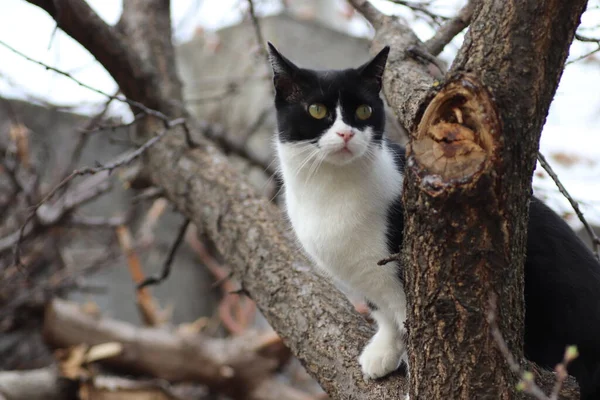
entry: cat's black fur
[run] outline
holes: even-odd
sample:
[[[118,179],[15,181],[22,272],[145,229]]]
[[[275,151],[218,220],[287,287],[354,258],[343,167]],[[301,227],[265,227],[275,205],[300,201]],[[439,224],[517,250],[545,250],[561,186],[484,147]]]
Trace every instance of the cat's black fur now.
[[[575,376],[581,388],[581,398],[585,400],[600,399],[600,265],[591,252],[560,217],[534,196],[530,203],[526,262],[525,267],[525,354],[528,359],[550,370],[562,360],[566,345],[577,345],[580,355],[569,367],[569,373]],[[314,141],[332,124],[338,99],[351,110],[364,103],[372,105],[374,116],[367,121],[360,121],[353,115],[343,115],[344,121],[350,125],[358,127],[366,123],[374,129],[376,145],[381,146],[385,142],[394,155],[397,169],[403,173],[405,160],[404,148],[388,142],[384,135],[385,122],[384,107],[379,95],[381,81],[371,77],[381,75],[387,56],[386,49],[372,61],[356,69],[328,71],[317,71],[299,68],[280,54],[271,45],[271,53],[277,58],[274,63],[274,83],[277,90],[275,100],[279,130],[279,140],[283,142]],[[400,197],[389,207],[387,239],[390,252],[395,253],[402,243],[404,222],[402,203]],[[324,104],[333,112],[326,118],[319,120],[309,117],[306,111],[307,105],[316,101]]]
[[[355,110],[360,104],[370,104],[373,109],[373,116],[367,121],[361,121],[351,112],[343,112],[342,117],[344,121],[350,125],[361,128],[367,124],[373,128],[375,133],[374,141],[381,142],[385,127],[385,109],[379,94],[381,88],[379,82],[369,78],[380,71],[373,71],[384,67],[388,51],[384,51],[377,58],[356,69],[320,71],[299,68],[279,53],[280,60],[279,67],[285,70],[275,74],[275,85],[278,89],[275,101],[279,134],[279,139],[283,142],[289,142],[318,139],[314,132],[323,132],[336,118],[336,107],[338,98],[342,100],[342,110]],[[307,117],[306,105],[316,102],[324,104],[331,112],[322,120]],[[301,95],[301,101],[289,101]],[[271,52],[277,51],[270,43]]]

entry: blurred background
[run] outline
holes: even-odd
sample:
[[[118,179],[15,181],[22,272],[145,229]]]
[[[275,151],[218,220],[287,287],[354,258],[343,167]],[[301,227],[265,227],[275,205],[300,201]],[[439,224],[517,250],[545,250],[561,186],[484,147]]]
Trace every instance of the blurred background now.
[[[269,328],[250,299],[241,294],[226,265],[171,206],[134,163],[114,173],[77,178],[37,211],[37,220],[21,230],[33,206],[74,169],[108,162],[137,147],[128,125],[135,118],[125,104],[112,100],[24,57],[49,65],[110,96],[119,93],[116,84],[94,57],[58,28],[47,13],[23,0],[0,1],[0,229],[0,371],[44,371],[58,359],[63,367],[71,360],[77,376],[85,369],[75,350],[58,353],[52,349],[65,343],[65,331],[78,311],[139,327],[150,326],[207,333],[211,337],[243,337],[253,331],[269,335]],[[171,12],[177,61],[189,112],[214,127],[208,132],[261,194],[277,203],[279,188],[271,144],[275,127],[270,71],[260,52],[247,0],[172,0]],[[542,134],[541,150],[592,225],[600,227],[600,1],[590,0]],[[300,66],[321,69],[355,67],[367,61],[373,31],[366,21],[344,0],[258,0],[253,2],[262,36]],[[385,13],[405,18],[421,40],[426,40],[466,3],[462,0],[391,1],[373,0],[373,4]],[[263,336],[266,348],[278,355],[277,379],[295,390],[280,398],[316,399],[326,397],[273,336]],[[589,238],[569,203],[543,169],[538,167],[534,176],[534,190],[589,243]],[[143,398],[117,391],[118,397],[86,397],[106,399],[229,398],[201,385],[169,385],[169,391],[155,389],[162,384],[148,378],[149,389],[136,389]],[[121,0],[86,0],[108,24],[116,24],[122,10]],[[135,284],[160,272],[173,252],[170,279],[141,293],[136,291]],[[450,66],[463,39],[464,31],[448,45],[439,57]],[[390,109],[389,134],[400,143],[407,139]],[[68,308],[72,303],[51,303],[57,296],[80,304],[76,312]],[[18,242],[24,268],[14,266],[14,251]],[[6,379],[20,376],[0,373],[0,400]],[[180,247],[175,243],[179,232],[183,235]]]

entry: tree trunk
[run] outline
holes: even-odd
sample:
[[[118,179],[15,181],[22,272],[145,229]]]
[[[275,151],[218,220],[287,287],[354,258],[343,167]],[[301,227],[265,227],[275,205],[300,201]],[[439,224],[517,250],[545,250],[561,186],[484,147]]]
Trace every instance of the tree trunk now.
[[[531,0],[515,3],[502,0],[479,1],[468,35],[442,88],[428,105],[410,140],[404,198],[407,214],[404,249],[409,303],[409,339],[411,378],[411,395],[419,399],[514,399],[515,378],[490,335],[490,329],[486,320],[491,295],[497,296],[499,325],[509,348],[518,359],[522,358],[524,313],[523,308],[523,270],[528,204],[541,130],[563,69],[570,45],[586,2],[581,0],[572,2]]]

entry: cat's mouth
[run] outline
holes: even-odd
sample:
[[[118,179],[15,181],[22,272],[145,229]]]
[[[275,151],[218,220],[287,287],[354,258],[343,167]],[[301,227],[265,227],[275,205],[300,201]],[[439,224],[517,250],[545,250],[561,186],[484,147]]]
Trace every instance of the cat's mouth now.
[[[334,153],[338,154],[344,154],[353,155],[353,152],[346,146],[345,146],[339,150]]]

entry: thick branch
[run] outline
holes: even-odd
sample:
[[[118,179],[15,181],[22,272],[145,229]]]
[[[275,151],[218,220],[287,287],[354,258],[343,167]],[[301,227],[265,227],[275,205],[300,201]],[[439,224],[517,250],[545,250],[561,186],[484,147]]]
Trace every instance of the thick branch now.
[[[128,48],[122,35],[114,28],[105,23],[84,0],[26,0],[48,12],[55,20],[59,28],[72,37],[84,47],[89,50],[92,54],[114,78],[123,93],[130,99],[143,102],[149,107],[154,107],[158,105],[148,101],[152,98],[158,99],[157,93],[161,90],[156,86],[156,82],[151,79],[152,75],[148,64],[143,63],[139,56]]]

